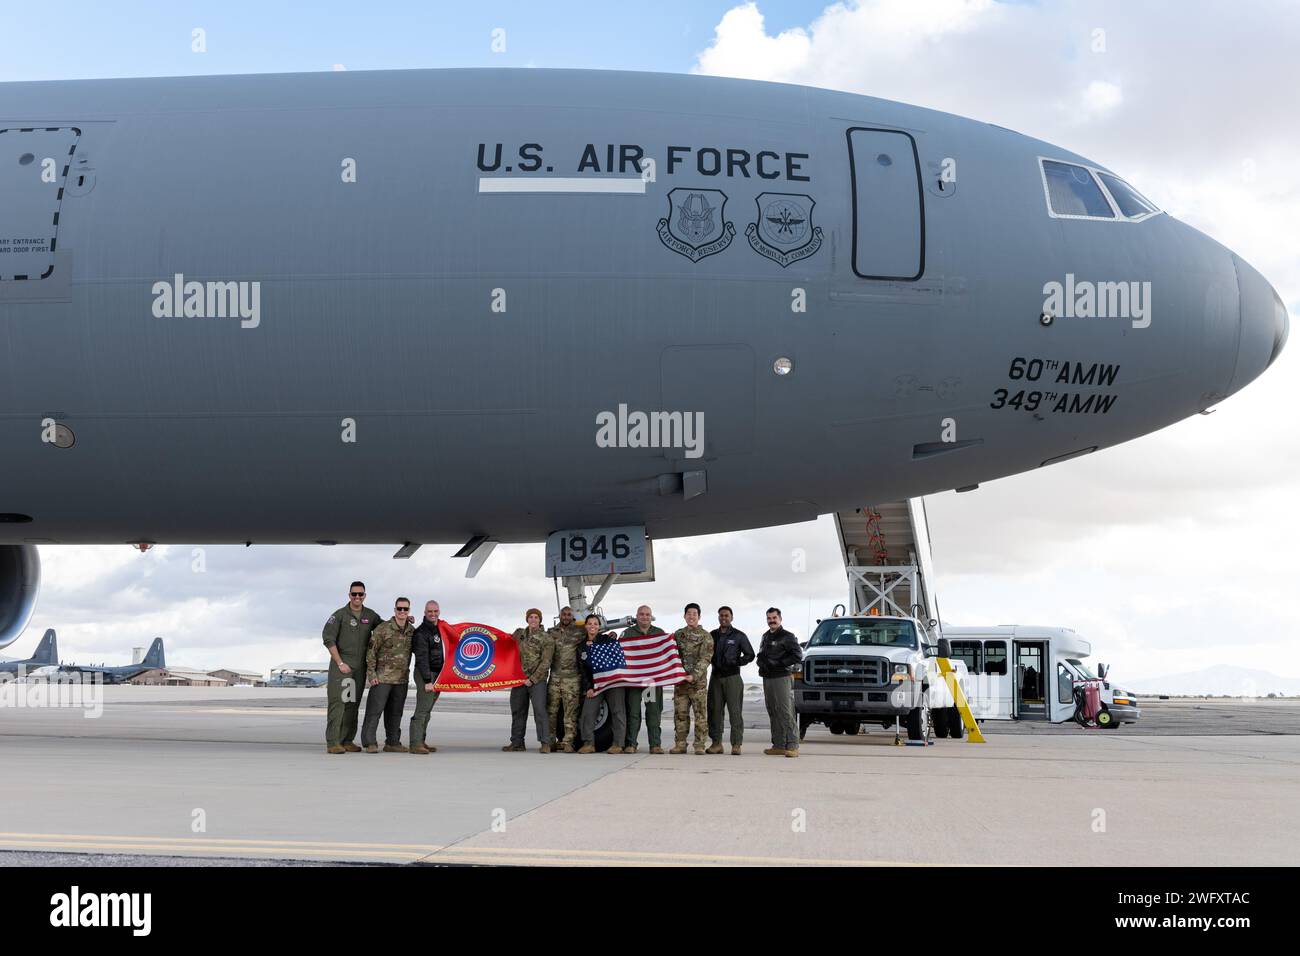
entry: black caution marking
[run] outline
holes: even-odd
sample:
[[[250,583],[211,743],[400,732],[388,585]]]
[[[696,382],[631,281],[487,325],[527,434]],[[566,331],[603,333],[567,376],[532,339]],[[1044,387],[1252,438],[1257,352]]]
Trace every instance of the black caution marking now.
[[[48,251],[52,257],[57,247],[58,229],[61,216],[61,208],[71,167],[70,160],[78,148],[81,129],[77,127],[24,127],[0,129],[0,135],[11,132],[27,133],[46,132],[56,133],[65,131],[73,133],[74,139],[68,150],[69,162],[62,167],[61,177],[55,197],[56,206],[51,218]],[[36,278],[40,279],[48,278],[54,273],[55,265],[52,261],[46,270]],[[12,274],[7,281],[29,281],[31,277],[27,274]],[[0,282],[6,281],[6,277],[0,274]]]

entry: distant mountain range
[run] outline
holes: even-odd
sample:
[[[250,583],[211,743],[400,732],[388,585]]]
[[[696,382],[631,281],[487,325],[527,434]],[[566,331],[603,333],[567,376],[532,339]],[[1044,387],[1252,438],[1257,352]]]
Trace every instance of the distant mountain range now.
[[[1283,677],[1264,671],[1225,665],[1193,672],[1157,677],[1119,681],[1121,685],[1140,696],[1144,695],[1264,697],[1271,693],[1287,696],[1300,696],[1300,678]]]

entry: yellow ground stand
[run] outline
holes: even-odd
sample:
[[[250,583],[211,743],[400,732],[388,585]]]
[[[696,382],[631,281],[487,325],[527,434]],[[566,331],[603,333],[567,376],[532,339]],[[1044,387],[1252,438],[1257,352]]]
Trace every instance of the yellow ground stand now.
[[[955,676],[952,666],[947,658],[939,657],[937,661],[942,675],[947,683],[968,735],[968,743],[985,743],[986,739],[981,733],[970,709],[969,704]]]

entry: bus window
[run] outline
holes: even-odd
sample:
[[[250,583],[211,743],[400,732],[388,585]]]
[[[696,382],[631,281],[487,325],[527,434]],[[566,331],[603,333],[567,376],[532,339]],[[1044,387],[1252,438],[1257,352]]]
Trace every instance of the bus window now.
[[[984,646],[985,663],[983,673],[990,675],[1007,675],[1007,647],[1005,641],[987,641]]]
[[[1069,704],[1073,702],[1073,673],[1062,663],[1058,663],[1058,699],[1060,704]]]
[[[955,640],[950,642],[953,659],[963,660],[967,667],[968,673],[975,675],[982,673],[982,641]]]

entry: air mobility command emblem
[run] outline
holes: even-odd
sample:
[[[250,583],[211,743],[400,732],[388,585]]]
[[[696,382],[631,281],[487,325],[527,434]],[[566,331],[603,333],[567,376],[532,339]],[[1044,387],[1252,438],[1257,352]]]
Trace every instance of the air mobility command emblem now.
[[[784,268],[793,263],[814,255],[821,247],[823,240],[822,228],[813,226],[812,214],[815,201],[807,195],[764,192],[756,197],[757,221],[746,226],[746,236],[752,248],[759,254],[776,262]]]
[[[659,220],[657,229],[660,240],[667,248],[695,262],[726,249],[733,239],[735,232],[734,224],[724,219],[727,196],[721,190],[674,188],[668,192],[669,215]]]

